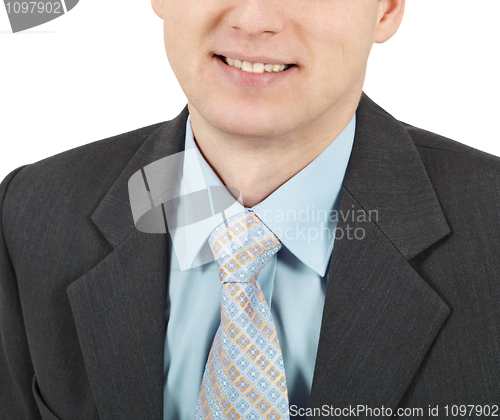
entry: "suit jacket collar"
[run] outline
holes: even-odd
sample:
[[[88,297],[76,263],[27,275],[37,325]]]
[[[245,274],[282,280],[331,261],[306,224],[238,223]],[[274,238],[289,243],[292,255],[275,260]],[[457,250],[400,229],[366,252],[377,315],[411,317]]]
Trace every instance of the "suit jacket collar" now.
[[[375,404],[396,407],[449,311],[448,307],[412,268],[407,261],[447,235],[449,230],[438,201],[415,146],[404,127],[363,95],[358,108],[355,140],[343,187],[340,212],[379,210],[377,220],[339,220],[339,229],[363,228],[366,236],[361,240],[336,239],[330,270],[310,406],[332,403],[342,407],[349,404]],[[163,363],[168,274],[168,253],[166,235],[142,233],[135,229],[128,194],[128,181],[135,172],[158,159],[183,150],[187,115],[187,106],[177,118],[164,124],[149,136],[126,166],[92,215],[92,220],[114,249],[100,264],[70,285],[67,289],[93,394],[101,419],[163,418]]]
[[[374,222],[408,261],[448,234],[450,230],[436,195],[414,142],[403,125],[363,94],[356,112],[357,124],[354,144],[344,182],[345,188],[356,198],[364,210],[378,210],[378,219]]]
[[[89,272],[70,284],[67,290],[78,334],[92,393],[101,419],[134,420],[141,418],[163,419],[163,378],[164,344],[166,327],[167,293],[169,262],[166,235],[145,233],[135,230],[128,194],[128,183],[131,176],[143,167],[168,155],[182,151],[184,146],[184,132],[188,113],[187,106],[177,118],[162,125],[146,139],[118,177],[91,217],[97,227],[113,247],[113,251]]]
[[[338,226],[340,230],[335,243],[331,261],[314,376],[310,399],[310,407],[320,407],[325,404],[334,407],[365,405],[374,408],[384,407],[395,410],[409,386],[431,345],[450,312],[448,306],[411,266],[408,261],[449,234],[450,230],[415,145],[404,126],[363,95],[357,111],[357,127],[352,153],[345,177],[339,213],[372,214],[372,219],[360,217],[341,219]],[[347,234],[350,228],[352,234],[358,229],[358,239],[348,239]],[[372,418],[366,413],[359,413],[358,418]]]
[[[136,228],[132,216],[128,190],[128,183],[133,174],[140,170],[145,166],[160,159],[184,150],[184,143],[186,122],[189,115],[187,105],[176,118],[163,124],[147,138],[126,166],[94,212],[91,217],[93,221],[109,242],[115,248]]]

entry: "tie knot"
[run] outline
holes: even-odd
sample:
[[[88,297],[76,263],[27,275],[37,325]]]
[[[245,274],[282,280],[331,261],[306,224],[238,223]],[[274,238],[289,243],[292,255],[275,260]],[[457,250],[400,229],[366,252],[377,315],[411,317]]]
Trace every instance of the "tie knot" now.
[[[209,236],[208,241],[219,268],[219,276],[222,283],[233,282],[247,282],[256,277],[263,267],[282,246],[281,242],[265,224],[252,212],[244,212],[232,217],[217,227]]]

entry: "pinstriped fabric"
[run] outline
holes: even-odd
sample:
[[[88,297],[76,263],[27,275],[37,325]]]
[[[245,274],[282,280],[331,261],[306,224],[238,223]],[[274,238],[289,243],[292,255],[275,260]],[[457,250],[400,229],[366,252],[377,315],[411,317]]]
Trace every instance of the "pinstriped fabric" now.
[[[219,267],[219,277],[223,284],[221,300],[221,323],[213,341],[203,376],[195,419],[265,420],[274,420],[289,419],[287,388],[283,360],[275,327],[270,310],[257,279],[258,274],[263,267],[282,246],[281,242],[253,212],[248,211],[237,215],[217,227],[209,237],[209,243]]]

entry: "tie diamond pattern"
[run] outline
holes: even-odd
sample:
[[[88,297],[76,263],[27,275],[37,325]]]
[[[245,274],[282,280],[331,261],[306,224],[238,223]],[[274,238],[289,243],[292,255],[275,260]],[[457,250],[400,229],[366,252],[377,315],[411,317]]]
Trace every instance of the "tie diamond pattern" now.
[[[249,211],[236,215],[220,225],[213,231],[208,240],[215,258],[218,264],[220,281],[223,283],[221,301],[221,323],[216,333],[209,355],[202,380],[195,419],[266,420],[289,420],[288,396],[282,355],[274,322],[270,310],[257,279],[258,273],[281,247],[281,242],[254,213]]]

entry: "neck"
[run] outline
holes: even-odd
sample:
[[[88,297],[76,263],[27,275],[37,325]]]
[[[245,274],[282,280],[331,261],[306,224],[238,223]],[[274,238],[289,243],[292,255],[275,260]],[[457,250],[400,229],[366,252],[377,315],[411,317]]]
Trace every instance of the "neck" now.
[[[202,154],[209,164],[225,185],[237,188],[241,193],[244,206],[249,208],[258,204],[310,163],[335,140],[350,122],[356,110],[359,98],[355,102],[343,108],[343,112],[326,113],[316,120],[305,126],[282,135],[265,137],[256,137],[230,133],[219,130],[202,117],[191,104],[188,104],[191,118],[191,123],[196,142]]]

